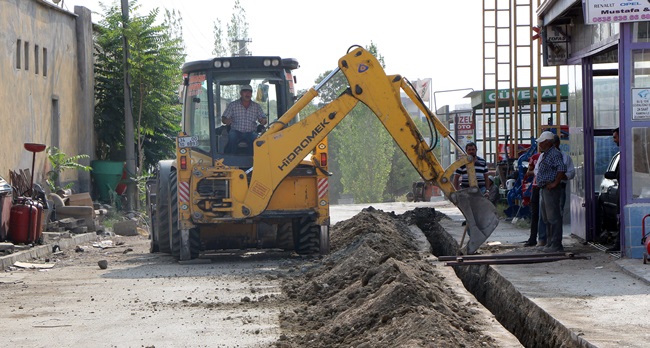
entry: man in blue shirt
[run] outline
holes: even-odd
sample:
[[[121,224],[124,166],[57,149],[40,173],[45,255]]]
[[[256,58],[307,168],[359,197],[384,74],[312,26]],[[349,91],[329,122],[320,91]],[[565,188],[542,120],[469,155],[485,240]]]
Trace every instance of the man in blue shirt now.
[[[537,163],[537,184],[540,189],[541,200],[540,213],[542,219],[546,225],[548,237],[546,246],[543,250],[546,252],[559,252],[564,250],[562,244],[562,222],[561,201],[563,188],[560,182],[564,179],[567,168],[564,162],[562,153],[554,145],[554,134],[548,131],[544,131],[537,140],[540,151],[544,153],[541,160]]]

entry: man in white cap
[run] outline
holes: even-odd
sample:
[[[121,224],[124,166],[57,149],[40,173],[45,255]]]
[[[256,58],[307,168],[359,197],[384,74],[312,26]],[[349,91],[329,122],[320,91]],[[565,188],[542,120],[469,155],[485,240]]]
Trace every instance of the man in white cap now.
[[[540,216],[547,228],[547,241],[546,246],[543,250],[546,252],[559,252],[564,250],[562,244],[562,213],[560,209],[560,201],[562,197],[562,191],[561,182],[565,177],[565,173],[567,169],[563,159],[562,153],[554,145],[554,134],[548,131],[544,131],[537,140],[540,151],[544,152],[542,158],[537,164],[537,173],[536,178],[541,197],[540,204]]]
[[[230,125],[231,128],[228,134],[228,142],[225,149],[225,153],[235,153],[239,143],[244,142],[247,144],[247,154],[253,154],[253,142],[256,138],[257,122],[262,125],[267,124],[267,118],[259,104],[252,101],[252,87],[249,85],[244,85],[240,87],[240,99],[231,102],[226,108],[222,115],[222,122],[226,125]]]

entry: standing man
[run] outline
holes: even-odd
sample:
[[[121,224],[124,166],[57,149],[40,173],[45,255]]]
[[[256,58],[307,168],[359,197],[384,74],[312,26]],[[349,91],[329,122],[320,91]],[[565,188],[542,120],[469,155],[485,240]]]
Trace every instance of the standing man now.
[[[566,171],[560,185],[562,188],[562,195],[560,203],[561,205],[561,214],[564,215],[564,210],[566,199],[566,188],[568,181],[573,179],[575,176],[575,168],[571,157],[568,153],[561,151],[560,147],[561,143],[560,137],[556,133],[554,136],[554,146],[562,153],[563,161],[566,167]]]
[[[540,207],[539,209],[540,198],[539,200],[540,193],[540,189],[537,183],[537,179],[535,174],[536,170],[536,165],[541,154],[538,152],[529,158],[529,167],[523,178],[527,178],[533,176],[531,199],[530,198],[531,222],[530,235],[528,240],[524,242],[524,247],[529,247],[538,245],[541,246],[545,246],[545,239],[538,243],[537,239],[538,235],[539,217]]]
[[[473,160],[478,186],[482,194],[486,194],[490,190],[491,182],[488,177],[487,164],[485,160],[477,155],[477,145],[473,142],[468,142],[465,147],[465,151]],[[466,166],[464,164],[454,172],[453,185],[457,190],[462,189],[469,188],[469,180]]]
[[[554,145],[554,134],[548,131],[544,131],[537,140],[540,150],[545,153],[542,158],[537,164],[538,169],[537,178],[537,183],[540,190],[541,199],[540,206],[540,214],[543,221],[546,224],[548,237],[547,245],[543,250],[546,252],[556,252],[563,251],[562,240],[562,215],[560,209],[560,200],[562,196],[562,191],[561,182],[564,177],[567,170],[563,160],[562,154]]]
[[[260,105],[252,101],[252,87],[249,85],[243,85],[240,89],[240,99],[231,102],[226,108],[222,116],[222,122],[226,125],[230,125],[231,128],[228,134],[228,142],[225,149],[225,153],[235,153],[236,149],[240,142],[245,142],[247,145],[247,154],[253,155],[253,143],[256,137],[257,122],[262,125],[267,124],[267,119]]]
[[[572,180],[575,176],[575,168],[571,156],[567,153],[563,152],[560,148],[561,141],[560,137],[556,134],[554,134],[554,147],[561,151],[563,161],[567,169],[564,175],[560,184],[562,191],[560,202],[560,212],[563,219],[566,198],[566,188],[568,180]],[[540,246],[545,244],[547,236],[546,235],[546,225],[542,219],[538,219],[538,225],[537,229],[540,243],[538,243]],[[543,158],[543,152],[539,157],[538,162]],[[541,202],[541,196],[540,199]]]

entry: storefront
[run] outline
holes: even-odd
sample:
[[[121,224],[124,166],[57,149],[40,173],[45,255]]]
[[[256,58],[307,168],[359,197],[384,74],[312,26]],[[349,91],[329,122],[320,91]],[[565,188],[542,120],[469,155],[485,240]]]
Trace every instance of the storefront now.
[[[619,227],[622,253],[625,257],[643,258],[644,248],[641,242],[643,230],[642,223],[643,217],[650,212],[650,3],[634,1],[570,0],[548,0],[541,4],[537,12],[542,28],[542,46],[545,65],[562,65],[568,76],[569,92],[568,111],[571,155],[576,166],[576,177],[571,188],[571,233],[588,241],[598,243],[602,236],[602,206],[598,199],[604,174],[613,156],[620,150],[619,177],[616,181],[619,197]],[[619,148],[612,138],[612,132],[619,127]]]

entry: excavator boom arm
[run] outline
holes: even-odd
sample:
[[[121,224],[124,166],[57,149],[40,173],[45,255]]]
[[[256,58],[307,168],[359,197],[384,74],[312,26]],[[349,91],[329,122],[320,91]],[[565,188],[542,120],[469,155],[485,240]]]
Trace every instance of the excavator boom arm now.
[[[373,111],[424,180],[429,181],[440,188],[451,201],[456,204],[466,217],[470,236],[468,252],[472,253],[487,239],[498,223],[494,206],[486,199],[481,196],[473,179],[474,187],[457,192],[452,183],[451,177],[457,168],[466,165],[473,178],[474,168],[471,158],[465,155],[446,169],[442,167],[401,102],[400,91],[404,91],[425,114],[442,137],[451,138],[449,131],[422,102],[408,82],[398,75],[387,76],[378,60],[369,52],[359,46],[339,60],[339,69],[345,74],[350,87],[336,99],[310,115],[290,126],[286,126],[318,93],[313,87],[284,115],[254,142],[254,164],[249,189],[242,202],[233,201],[235,217],[245,218],[258,215],[266,208],[274,191],[285,177],[309,154],[322,139],[326,137],[360,101]]]

